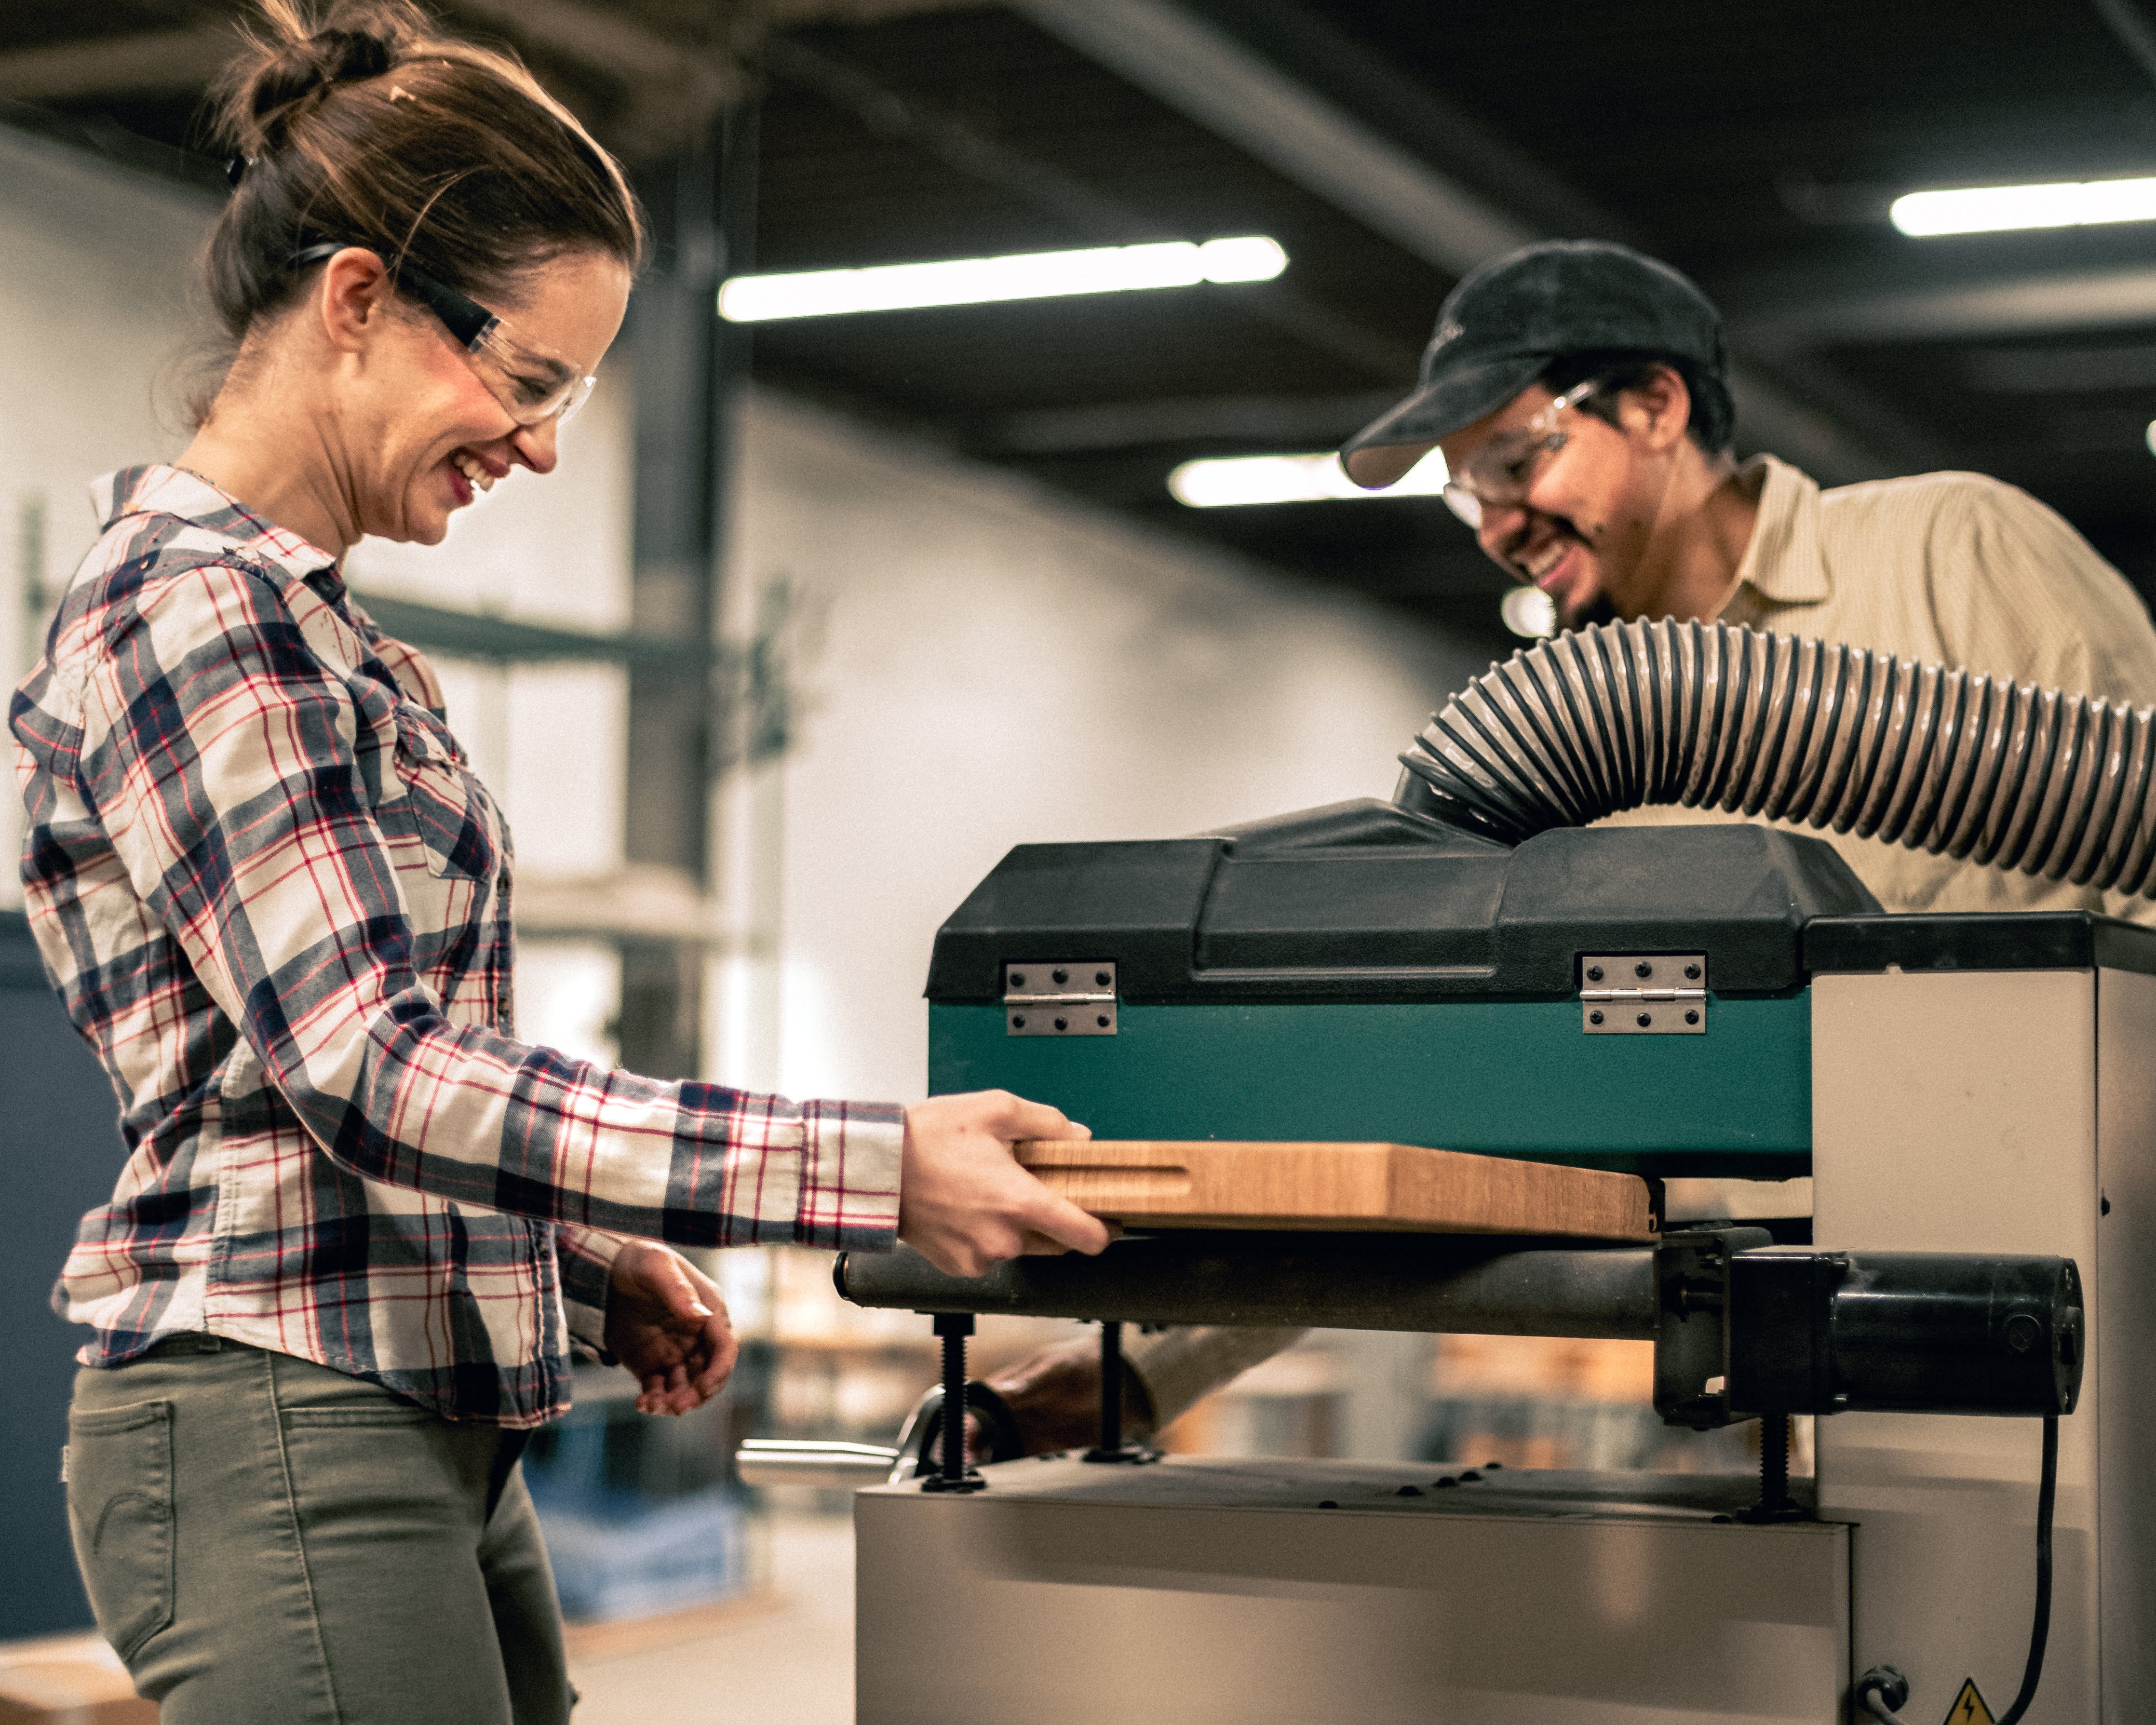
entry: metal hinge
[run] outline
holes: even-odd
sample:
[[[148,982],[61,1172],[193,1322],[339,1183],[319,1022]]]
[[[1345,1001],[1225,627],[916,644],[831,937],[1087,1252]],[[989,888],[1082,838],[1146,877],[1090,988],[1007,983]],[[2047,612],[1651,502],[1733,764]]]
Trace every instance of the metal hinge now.
[[[1115,963],[1111,962],[1017,962],[1004,965],[1007,1034],[1015,1036],[1112,1036],[1116,1034],[1117,1000]]]
[[[1583,1030],[1589,1034],[1705,1034],[1707,1000],[1706,956],[1696,954],[1585,955],[1580,960]]]

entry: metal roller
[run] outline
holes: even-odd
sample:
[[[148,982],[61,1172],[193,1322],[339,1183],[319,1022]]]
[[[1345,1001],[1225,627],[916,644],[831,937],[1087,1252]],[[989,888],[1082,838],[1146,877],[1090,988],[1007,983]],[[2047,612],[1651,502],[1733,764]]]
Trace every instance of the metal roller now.
[[[1865,650],[1726,624],[1667,620],[1594,625],[1525,649],[1478,679],[1432,719],[1405,755],[1397,803],[1510,843],[1638,806],[1674,803],[1799,823],[2080,885],[2156,897],[2156,802],[2150,782],[2156,712]]]
[[[911,1250],[842,1255],[834,1271],[839,1294],[858,1305],[936,1312],[1000,1313],[1145,1322],[1277,1326],[1640,1339],[1656,1334],[1658,1293],[1650,1248],[1522,1248],[1455,1236],[1283,1234],[1239,1231],[1124,1237],[1100,1255],[1033,1256],[1009,1260],[978,1279],[947,1276]]]

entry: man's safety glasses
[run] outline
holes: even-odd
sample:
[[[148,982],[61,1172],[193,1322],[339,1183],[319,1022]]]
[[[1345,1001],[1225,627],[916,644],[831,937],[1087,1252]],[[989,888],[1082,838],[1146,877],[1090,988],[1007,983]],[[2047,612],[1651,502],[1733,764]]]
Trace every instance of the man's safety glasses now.
[[[521,427],[567,419],[588,397],[597,380],[562,360],[519,343],[508,334],[501,317],[408,262],[393,266],[371,247],[352,247],[376,255],[397,285],[428,307],[465,351],[474,370],[511,418]],[[331,241],[312,245],[292,256],[290,266],[297,270],[323,261],[347,247],[347,243]]]
[[[1560,416],[1599,391],[1599,382],[1589,380],[1552,400],[1522,428],[1493,438],[1447,480],[1441,493],[1445,502],[1458,519],[1479,532],[1485,509],[1510,508],[1522,503],[1548,460],[1568,444],[1570,433],[1556,428]]]

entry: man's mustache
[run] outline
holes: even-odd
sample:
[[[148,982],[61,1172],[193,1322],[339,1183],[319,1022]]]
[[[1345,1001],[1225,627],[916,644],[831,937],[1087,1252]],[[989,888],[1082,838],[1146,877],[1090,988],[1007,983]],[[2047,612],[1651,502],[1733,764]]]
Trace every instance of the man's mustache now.
[[[1503,559],[1517,567],[1522,550],[1545,525],[1560,533],[1585,546],[1590,543],[1569,517],[1537,512],[1527,518],[1503,549]]]

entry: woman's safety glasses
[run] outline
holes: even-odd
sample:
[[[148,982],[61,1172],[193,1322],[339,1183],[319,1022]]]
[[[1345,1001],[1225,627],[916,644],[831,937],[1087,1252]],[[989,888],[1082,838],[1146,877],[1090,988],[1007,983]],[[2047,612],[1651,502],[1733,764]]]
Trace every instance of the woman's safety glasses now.
[[[567,419],[588,397],[597,380],[561,359],[521,344],[509,335],[501,317],[408,262],[393,266],[371,247],[355,247],[377,257],[398,287],[428,307],[463,348],[475,372],[515,422],[526,428]],[[325,242],[307,248],[291,257],[291,267],[297,270],[325,260],[348,246],[346,242]]]
[[[1445,482],[1441,495],[1455,516],[1479,532],[1485,509],[1503,509],[1521,504],[1549,459],[1568,444],[1570,433],[1557,428],[1561,415],[1598,392],[1599,381],[1589,381],[1554,398],[1522,428],[1493,438]]]

